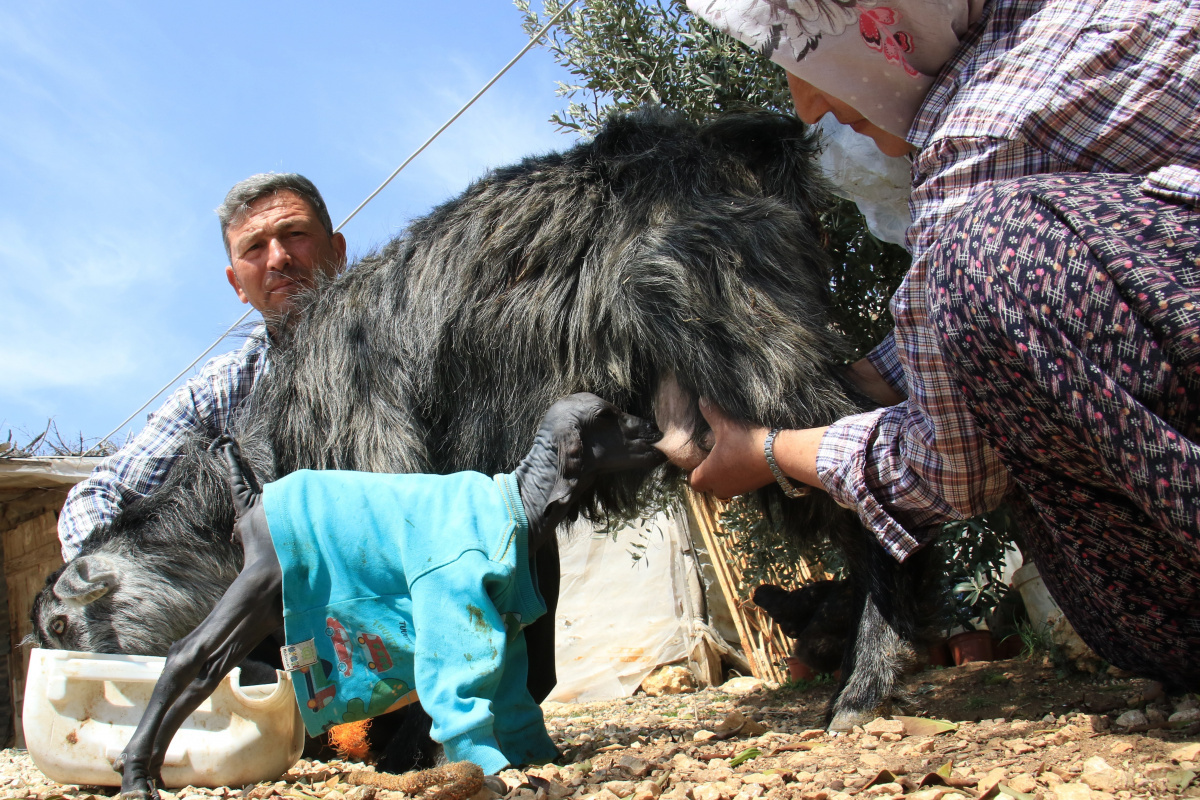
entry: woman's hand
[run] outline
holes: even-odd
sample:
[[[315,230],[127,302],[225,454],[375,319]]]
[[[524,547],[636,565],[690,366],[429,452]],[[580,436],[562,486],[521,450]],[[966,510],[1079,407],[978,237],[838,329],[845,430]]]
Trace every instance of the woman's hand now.
[[[733,420],[714,404],[703,398],[699,402],[700,411],[711,428],[712,447],[708,454],[690,474],[689,481],[693,489],[703,492],[710,492],[723,499],[746,493],[771,483],[774,479],[766,460],[763,447],[769,429],[763,427],[749,426]]]
[[[892,406],[903,402],[906,398],[889,385],[869,359],[863,358],[848,367],[848,376],[863,393],[883,406]]]
[[[723,499],[746,493],[767,485],[776,480],[765,458],[764,445],[768,428],[746,425],[730,418],[719,407],[704,399],[700,399],[700,410],[712,429],[712,447],[707,456],[690,474],[690,485],[697,491],[710,492]],[[826,428],[781,431],[776,437],[773,448],[776,462],[787,477],[823,490],[816,469],[816,452]]]

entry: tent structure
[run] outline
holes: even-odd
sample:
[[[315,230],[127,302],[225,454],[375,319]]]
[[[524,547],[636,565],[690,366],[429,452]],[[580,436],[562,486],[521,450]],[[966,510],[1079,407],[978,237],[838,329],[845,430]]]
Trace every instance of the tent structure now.
[[[17,746],[23,746],[20,718],[29,648],[19,644],[31,631],[29,612],[34,597],[44,584],[46,576],[62,564],[57,533],[57,516],[71,486],[89,475],[99,458],[45,457],[41,458],[0,458],[0,579],[0,618],[7,622],[0,637],[0,743],[16,742]]]

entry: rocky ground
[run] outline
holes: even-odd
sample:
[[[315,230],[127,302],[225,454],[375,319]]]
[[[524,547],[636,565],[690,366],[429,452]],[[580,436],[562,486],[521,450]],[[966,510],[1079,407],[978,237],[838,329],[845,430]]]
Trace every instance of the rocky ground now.
[[[830,736],[820,729],[822,711],[833,689],[829,683],[768,688],[749,678],[697,693],[545,707],[548,726],[563,752],[560,765],[503,773],[471,800],[654,800],[831,800],[908,798],[915,800],[1129,800],[1142,797],[1200,797],[1200,705],[1194,695],[1166,696],[1159,685],[1140,679],[1067,675],[1046,663],[1019,659],[920,672],[907,684],[919,716],[878,719],[849,734]],[[348,773],[362,764],[302,761],[278,782],[258,786],[164,791],[164,800],[201,796],[305,800],[402,800],[400,792],[350,785]],[[62,786],[47,782],[23,751],[0,752],[0,797],[78,800],[114,794],[111,788]],[[452,791],[442,800],[466,800]]]

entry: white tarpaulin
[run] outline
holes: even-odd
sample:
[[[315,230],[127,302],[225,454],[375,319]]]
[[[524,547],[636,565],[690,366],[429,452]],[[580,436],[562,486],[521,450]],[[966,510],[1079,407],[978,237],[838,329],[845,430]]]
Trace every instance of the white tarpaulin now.
[[[630,696],[656,666],[685,659],[688,653],[687,632],[694,629],[690,622],[704,613],[694,558],[690,556],[685,514],[679,512],[674,519],[657,518],[644,528],[622,529],[615,537],[592,534],[590,526],[576,526],[569,537],[560,544],[561,584],[556,623],[556,665],[558,681],[548,700],[560,702],[581,702]],[[641,558],[634,562],[630,552],[643,545]]]
[[[47,488],[57,486],[72,486],[90,475],[93,469],[101,460],[100,458],[66,457],[39,457],[35,458],[0,458],[0,489],[14,489]]]

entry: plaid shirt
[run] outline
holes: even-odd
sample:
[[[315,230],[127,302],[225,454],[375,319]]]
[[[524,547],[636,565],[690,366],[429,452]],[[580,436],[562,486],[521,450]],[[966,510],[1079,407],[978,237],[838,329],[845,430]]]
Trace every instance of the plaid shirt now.
[[[73,487],[59,516],[58,527],[64,561],[77,555],[84,539],[96,528],[109,522],[120,509],[132,501],[149,493],[161,484],[189,438],[197,433],[213,438],[232,429],[233,416],[266,368],[268,343],[264,327],[258,326],[241,349],[214,358],[152,414],[143,430],[116,453],[100,462],[87,479]]]
[[[908,398],[903,404],[840,420],[823,437],[816,464],[823,483],[837,502],[856,511],[895,557],[904,559],[928,539],[934,525],[984,512],[999,503],[1009,486],[1009,473],[979,434],[941,354],[926,308],[926,278],[933,245],[947,222],[995,182],[1051,172],[1151,173],[1145,189],[1160,196],[1195,199],[1200,158],[1200,0],[992,0],[967,40],[943,70],[917,114],[907,139],[918,148],[913,162],[912,224],[906,239],[915,263],[891,302],[896,332],[869,356],[885,378]]]

